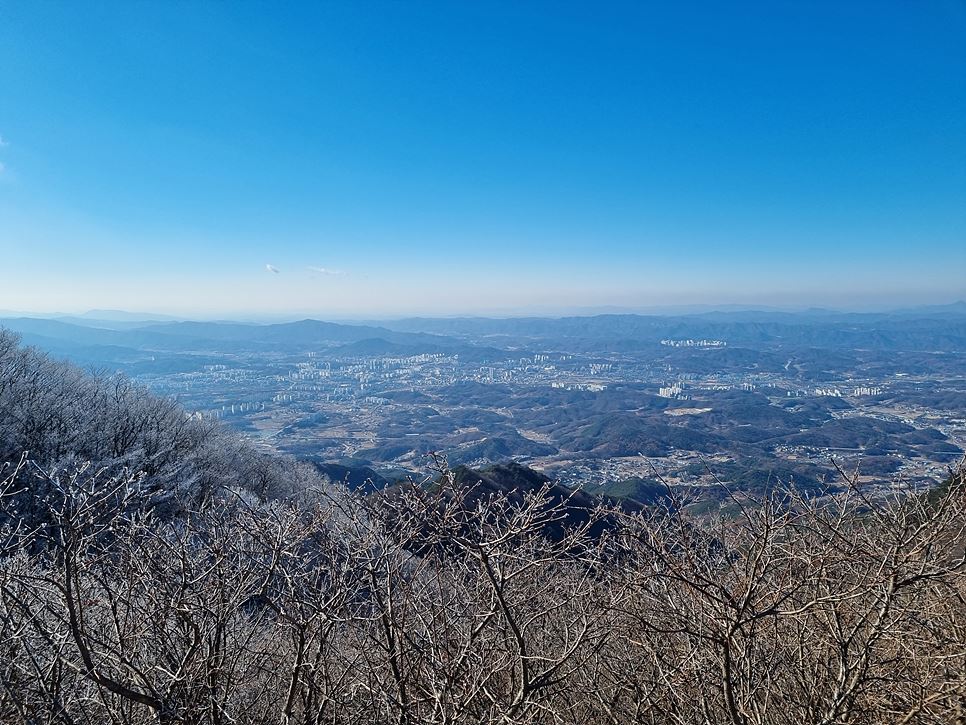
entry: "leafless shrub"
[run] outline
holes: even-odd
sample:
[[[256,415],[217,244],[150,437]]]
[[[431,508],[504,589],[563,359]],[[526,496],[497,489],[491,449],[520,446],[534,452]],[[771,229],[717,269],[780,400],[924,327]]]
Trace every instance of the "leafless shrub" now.
[[[662,723],[949,723],[961,716],[966,689],[966,635],[963,558],[966,497],[960,471],[941,495],[870,501],[852,480],[844,493],[820,500],[778,491],[759,501],[736,501],[741,516],[698,522],[676,505],[639,514],[613,509],[591,511],[581,524],[567,524],[566,504],[538,489],[514,501],[456,485],[444,468],[436,486],[410,486],[376,497],[326,485],[295,500],[267,502],[242,487],[184,503],[175,517],[161,508],[143,475],[81,466],[66,470],[34,466],[26,460],[6,472],[0,498],[0,721],[36,723]],[[40,513],[29,526],[20,514],[25,506]]]

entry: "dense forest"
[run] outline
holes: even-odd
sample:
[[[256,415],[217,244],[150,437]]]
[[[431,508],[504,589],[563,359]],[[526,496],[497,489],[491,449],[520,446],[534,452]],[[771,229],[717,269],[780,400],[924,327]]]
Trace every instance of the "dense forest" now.
[[[243,439],[117,376],[87,373],[19,345],[13,334],[0,334],[0,723],[242,723],[440,723],[859,724],[966,722],[966,482],[961,468],[931,492],[873,496],[847,472],[833,489],[772,486],[760,498],[729,496],[727,481],[720,484],[728,505],[697,516],[670,485],[639,480],[640,504],[570,490],[518,466],[476,472],[438,462],[436,477],[382,488],[332,482],[314,466],[261,453]]]

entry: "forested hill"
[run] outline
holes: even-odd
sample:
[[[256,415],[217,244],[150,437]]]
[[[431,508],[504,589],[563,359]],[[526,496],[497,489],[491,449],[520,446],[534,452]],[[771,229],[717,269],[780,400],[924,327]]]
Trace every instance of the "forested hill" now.
[[[110,473],[125,469],[143,474],[144,482],[158,500],[189,502],[206,498],[218,490],[234,489],[248,491],[262,498],[280,497],[301,485],[300,478],[311,475],[310,468],[259,452],[240,436],[208,421],[189,415],[174,402],[153,395],[121,375],[92,375],[29,347],[20,347],[16,336],[0,329],[0,462],[15,463],[25,455],[34,463],[47,469],[71,467],[83,462]]]

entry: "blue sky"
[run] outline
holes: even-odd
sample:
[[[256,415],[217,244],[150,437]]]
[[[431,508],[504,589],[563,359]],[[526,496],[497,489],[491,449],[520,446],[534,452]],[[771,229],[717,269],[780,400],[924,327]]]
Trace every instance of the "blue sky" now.
[[[1,2],[0,12],[0,248],[5,269],[0,309],[78,311],[93,307],[224,315],[309,313],[321,316],[428,313],[566,311],[580,308],[702,304],[868,307],[951,301],[966,296],[966,5],[958,0],[919,2],[709,2],[697,3],[443,3]]]

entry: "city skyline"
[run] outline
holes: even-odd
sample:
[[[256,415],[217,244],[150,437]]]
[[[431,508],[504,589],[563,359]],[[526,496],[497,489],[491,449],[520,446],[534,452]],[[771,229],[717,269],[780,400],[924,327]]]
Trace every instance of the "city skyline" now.
[[[8,272],[0,295],[0,310],[74,313],[98,307],[207,317],[310,316],[337,318],[427,314],[552,314],[583,310],[720,305],[878,309],[953,302],[966,297],[966,9],[958,3],[761,3],[725,8],[708,2],[666,6],[617,4],[595,9],[574,4],[266,5],[256,4],[7,4],[0,11],[0,245]]]

